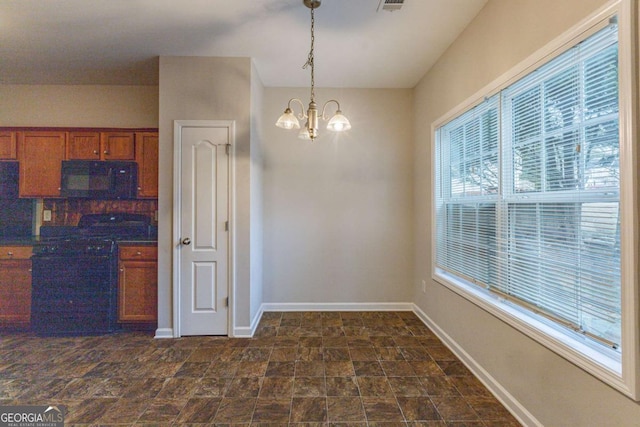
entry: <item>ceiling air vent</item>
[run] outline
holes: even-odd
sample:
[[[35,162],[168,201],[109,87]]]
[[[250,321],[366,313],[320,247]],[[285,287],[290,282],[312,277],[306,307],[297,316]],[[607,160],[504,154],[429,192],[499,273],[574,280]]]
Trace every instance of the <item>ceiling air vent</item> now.
[[[377,11],[380,11],[380,9],[385,10],[391,12],[401,9],[404,3],[404,0],[380,0]]]

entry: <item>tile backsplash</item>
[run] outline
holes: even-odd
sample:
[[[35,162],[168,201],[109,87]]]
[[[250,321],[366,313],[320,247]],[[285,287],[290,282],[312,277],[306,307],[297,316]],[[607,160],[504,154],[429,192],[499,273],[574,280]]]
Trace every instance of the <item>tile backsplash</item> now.
[[[112,213],[118,212],[143,214],[150,217],[152,225],[158,225],[154,215],[158,208],[157,200],[97,200],[75,199],[43,199],[43,210],[47,210],[51,211],[51,221],[42,222],[43,225],[64,226],[76,226],[81,216],[85,214]]]

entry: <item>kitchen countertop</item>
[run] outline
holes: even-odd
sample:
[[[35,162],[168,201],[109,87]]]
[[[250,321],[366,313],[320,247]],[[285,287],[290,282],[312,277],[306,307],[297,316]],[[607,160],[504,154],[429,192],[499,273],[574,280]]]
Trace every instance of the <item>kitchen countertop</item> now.
[[[117,241],[118,245],[129,245],[150,246],[157,245],[158,241],[157,240],[153,240],[146,238],[141,238],[137,239],[133,238],[130,238],[126,239],[118,239]]]
[[[0,246],[28,246],[38,244],[51,239],[43,239],[39,236],[32,236],[28,237],[0,237]],[[146,237],[142,237],[140,238],[136,238],[116,239],[117,243],[123,245],[142,245],[146,246],[157,245],[157,239],[153,239]]]
[[[29,237],[0,237],[0,246],[28,246],[36,244],[40,242],[41,240],[39,236],[33,236]]]

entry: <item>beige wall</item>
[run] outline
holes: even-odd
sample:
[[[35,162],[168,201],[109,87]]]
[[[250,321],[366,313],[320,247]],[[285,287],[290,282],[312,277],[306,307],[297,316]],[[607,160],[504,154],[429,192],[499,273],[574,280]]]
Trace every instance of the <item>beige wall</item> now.
[[[414,301],[427,315],[536,419],[545,426],[640,426],[640,405],[636,403],[442,286],[431,280],[431,246],[430,225],[432,189],[430,160],[432,143],[429,127],[434,121],[496,79],[537,50],[603,5],[604,0],[490,0],[477,17],[415,88],[415,178],[416,235],[415,256]],[[427,291],[423,294],[420,283],[423,278],[427,280]]]
[[[173,188],[173,120],[235,120],[236,140],[234,157],[235,165],[235,216],[232,220],[234,229],[235,263],[233,267],[236,285],[234,305],[235,327],[247,329],[251,323],[250,302],[251,295],[250,244],[250,129],[252,65],[249,58],[174,57],[161,57],[159,64],[160,93],[159,104],[159,135],[160,139],[159,166],[161,172],[159,179],[159,313],[158,329],[172,329],[172,256]]]
[[[268,303],[375,303],[411,301],[412,239],[413,208],[412,203],[412,89],[315,89],[318,103],[337,98],[353,127],[348,133],[338,134],[325,130],[326,122],[321,122],[321,137],[315,142],[298,140],[296,131],[287,131],[273,126],[291,97],[309,100],[309,88],[266,88],[264,107],[264,212],[264,301]],[[331,113],[335,112],[335,104],[331,104]]]
[[[0,85],[0,126],[103,127],[145,127],[154,128],[158,126],[158,86],[104,86],[82,85]]]

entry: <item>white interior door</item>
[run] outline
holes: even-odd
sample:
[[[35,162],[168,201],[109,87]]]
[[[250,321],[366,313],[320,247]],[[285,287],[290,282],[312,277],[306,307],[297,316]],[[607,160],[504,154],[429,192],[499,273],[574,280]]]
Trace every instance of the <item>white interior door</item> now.
[[[178,218],[178,244],[177,248],[178,264],[178,285],[179,335],[228,335],[229,261],[229,176],[230,158],[228,148],[231,142],[229,126],[205,126],[179,126],[179,177]]]

